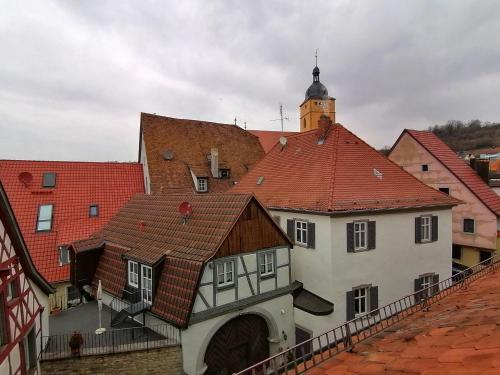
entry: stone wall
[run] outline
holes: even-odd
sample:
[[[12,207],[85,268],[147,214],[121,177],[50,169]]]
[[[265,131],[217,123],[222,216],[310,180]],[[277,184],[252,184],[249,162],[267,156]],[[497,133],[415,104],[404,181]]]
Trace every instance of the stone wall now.
[[[182,374],[182,355],[180,346],[153,349],[148,351],[141,351],[122,353],[110,355],[81,357],[80,359],[75,358],[61,360],[45,361],[41,363],[42,375],[57,374],[82,374],[109,375],[118,374],[122,375],[127,374]]]

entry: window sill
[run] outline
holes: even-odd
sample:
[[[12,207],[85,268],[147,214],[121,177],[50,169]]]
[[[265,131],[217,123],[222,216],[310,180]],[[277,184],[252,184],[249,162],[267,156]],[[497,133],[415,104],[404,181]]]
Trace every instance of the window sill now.
[[[229,290],[235,288],[235,284],[233,283],[234,284],[224,285],[217,285],[217,291],[222,291]]]
[[[301,247],[306,248],[308,248],[308,244],[304,243],[295,242],[294,244]]]
[[[361,249],[354,249],[354,251],[352,252],[357,253],[365,252],[370,251],[375,249],[363,248]]]
[[[274,278],[275,277],[275,273],[274,272],[270,274],[260,275],[260,279],[262,280]]]

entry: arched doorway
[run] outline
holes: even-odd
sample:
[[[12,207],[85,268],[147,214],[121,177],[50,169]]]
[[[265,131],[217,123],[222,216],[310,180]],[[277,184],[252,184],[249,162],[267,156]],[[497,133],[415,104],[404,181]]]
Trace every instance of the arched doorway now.
[[[263,360],[269,356],[269,345],[267,340],[269,333],[268,327],[266,321],[260,316],[248,314],[236,317],[225,324],[218,330],[212,338],[207,348],[205,355],[205,362],[208,368],[205,374],[210,375],[230,375],[246,368],[251,365]]]

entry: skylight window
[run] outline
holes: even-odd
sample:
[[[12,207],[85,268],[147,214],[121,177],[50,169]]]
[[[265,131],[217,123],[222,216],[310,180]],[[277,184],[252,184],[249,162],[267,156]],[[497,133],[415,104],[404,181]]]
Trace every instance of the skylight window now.
[[[89,217],[95,217],[99,216],[99,208],[97,204],[94,204],[89,206]]]
[[[257,181],[257,185],[261,185],[264,181],[264,176],[259,176],[258,180]]]
[[[54,172],[47,172],[43,173],[42,187],[45,188],[52,188],[56,186],[56,173]]]

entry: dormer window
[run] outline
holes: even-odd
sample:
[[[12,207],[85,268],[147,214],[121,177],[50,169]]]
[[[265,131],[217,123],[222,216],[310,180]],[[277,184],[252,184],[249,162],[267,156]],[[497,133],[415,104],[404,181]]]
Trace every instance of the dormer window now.
[[[200,192],[207,192],[208,190],[208,179],[206,178],[197,178],[197,191]]]
[[[228,179],[230,176],[230,170],[228,169],[219,169],[219,178],[224,179]]]
[[[54,188],[56,185],[56,173],[54,172],[45,172],[44,174],[43,172],[42,187],[45,188]]]

